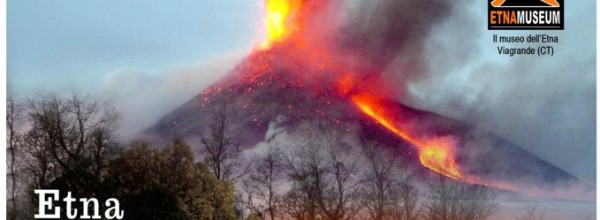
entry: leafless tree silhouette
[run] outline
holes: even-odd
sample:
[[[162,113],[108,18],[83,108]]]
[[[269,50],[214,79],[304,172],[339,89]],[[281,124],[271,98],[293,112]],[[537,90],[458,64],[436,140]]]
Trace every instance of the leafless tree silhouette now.
[[[498,208],[498,204],[496,198],[496,192],[488,187],[463,183],[451,179],[440,174],[434,174],[433,177],[426,180],[428,185],[428,196],[423,206],[424,218],[428,220],[482,220],[494,214]]]
[[[412,175],[408,169],[400,163],[396,157],[398,153],[397,148],[387,149],[381,144],[373,139],[363,138],[361,141],[366,164],[362,177],[362,187],[360,199],[364,212],[369,219],[378,220],[405,220],[416,219],[419,217],[416,208],[419,197],[419,193],[417,188],[413,186]]]

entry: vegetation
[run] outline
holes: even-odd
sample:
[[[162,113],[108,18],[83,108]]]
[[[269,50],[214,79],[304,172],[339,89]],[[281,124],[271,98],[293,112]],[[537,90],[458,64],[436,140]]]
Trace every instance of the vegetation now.
[[[161,149],[151,149],[144,143],[139,143],[121,154],[118,158],[112,161],[108,169],[108,181],[116,188],[112,194],[116,198],[121,199],[124,210],[129,210],[128,216],[134,216],[139,219],[182,219],[235,219],[234,209],[233,188],[230,184],[219,181],[213,174],[209,172],[207,166],[203,164],[195,164],[193,153],[188,145],[180,139],[174,139],[171,146]]]
[[[33,193],[33,189],[59,189],[62,193],[71,192],[75,198],[97,198],[101,201],[116,197],[125,211],[125,219],[204,219],[208,220],[251,219],[345,220],[356,219],[391,220],[422,219],[451,220],[456,219],[479,220],[492,215],[497,207],[494,193],[489,188],[458,183],[442,176],[421,179],[395,157],[397,152],[377,141],[377,137],[363,137],[359,139],[328,126],[313,122],[304,122],[295,130],[289,132],[285,143],[269,139],[265,151],[246,161],[230,132],[236,120],[226,107],[215,108],[207,130],[199,135],[200,143],[192,147],[176,136],[168,146],[157,147],[141,140],[128,144],[120,144],[115,133],[119,116],[107,105],[94,99],[74,95],[69,97],[49,96],[23,101],[9,100],[7,106],[8,219],[32,219],[38,208],[37,196]],[[198,160],[192,149],[198,149]],[[428,186],[419,188],[418,183]]]
[[[404,166],[396,160],[397,151],[393,149],[386,149],[370,137],[364,137],[361,141],[363,147],[362,151],[366,161],[366,168],[363,172],[362,179],[362,187],[360,199],[365,214],[368,219],[379,220],[387,219],[400,220],[410,220],[419,218],[419,213],[416,209],[419,196],[419,192],[417,188],[413,186],[413,178],[411,172]]]
[[[429,187],[427,199],[423,206],[424,220],[482,220],[494,214],[497,210],[498,205],[495,198],[496,196],[495,192],[483,186],[461,183],[443,176],[440,174],[436,174],[426,182]]]
[[[208,126],[210,131],[200,135],[202,149],[204,157],[204,161],[209,167],[219,180],[228,181],[234,180],[246,174],[249,170],[241,166],[238,145],[230,136],[231,128],[235,119],[236,118],[231,116],[235,114],[225,106],[216,106],[213,110],[211,117],[211,122]],[[243,169],[246,172],[236,172]]]
[[[242,184],[243,189],[246,194],[242,202],[247,207],[254,213],[259,213],[260,216],[264,215],[269,219],[275,219],[281,216],[280,203],[282,202],[280,193],[278,187],[284,179],[283,173],[284,165],[282,161],[284,157],[282,150],[275,145],[270,145],[265,155],[257,159],[257,166],[255,170],[251,172],[249,178],[243,181]]]
[[[107,106],[93,99],[74,96],[68,97],[51,96],[19,102],[8,100],[7,146],[9,175],[9,219],[32,219],[38,205],[37,197],[33,193],[33,189],[59,189],[62,195],[71,192],[75,198],[97,198],[102,201],[108,198],[118,198],[126,214],[126,219],[237,219],[234,210],[234,189],[231,183],[218,180],[205,163],[196,163],[192,150],[183,140],[175,138],[170,146],[152,150],[147,143],[139,142],[133,143],[124,150],[117,142],[116,136],[112,132],[116,129],[117,115]]]

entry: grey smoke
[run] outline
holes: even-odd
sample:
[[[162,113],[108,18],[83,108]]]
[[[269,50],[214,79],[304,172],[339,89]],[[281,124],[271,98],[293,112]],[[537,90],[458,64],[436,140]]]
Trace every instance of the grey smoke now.
[[[565,31],[488,31],[486,24],[487,1],[448,1],[349,1],[355,5],[348,10],[353,17],[348,18],[347,34],[342,45],[347,45],[366,62],[373,65],[370,70],[383,69],[379,80],[393,83],[390,87],[395,87],[393,96],[403,103],[470,123],[480,128],[498,135],[585,181],[595,183],[595,136],[596,132],[595,121],[596,104],[595,83],[595,9],[593,1],[568,2],[565,13]],[[511,57],[498,55],[491,34],[506,35],[525,35],[543,33],[559,36],[561,42],[555,45],[556,54],[552,57],[522,56]],[[536,43],[524,45],[537,47]]]
[[[405,1],[383,0],[378,1],[358,0],[346,0],[346,9],[347,19],[340,31],[340,35],[338,39],[342,41],[342,50],[346,49],[358,54],[365,58],[364,62],[372,65],[376,69],[383,67],[400,54],[410,55],[415,58],[421,58],[422,47],[426,37],[431,33],[434,25],[446,20],[452,9],[450,1],[437,1],[433,0],[415,1]]]

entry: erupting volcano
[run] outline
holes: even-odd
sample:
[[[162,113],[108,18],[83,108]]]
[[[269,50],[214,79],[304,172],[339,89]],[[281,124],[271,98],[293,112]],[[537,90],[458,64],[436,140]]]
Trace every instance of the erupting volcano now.
[[[244,148],[249,148],[264,140],[270,124],[279,120],[278,126],[291,131],[300,121],[317,121],[345,132],[358,134],[375,133],[382,134],[379,141],[388,147],[402,148],[402,159],[414,162],[424,172],[432,171],[465,183],[485,185],[510,190],[517,190],[516,186],[507,183],[526,177],[539,180],[545,183],[564,183],[575,180],[572,176],[494,135],[479,131],[469,125],[431,113],[415,109],[400,103],[391,95],[395,89],[393,83],[387,82],[381,74],[388,50],[381,50],[380,57],[368,59],[371,44],[358,39],[345,39],[343,35],[347,28],[339,27],[335,20],[324,20],[313,15],[330,13],[340,6],[334,1],[269,0],[265,2],[264,38],[256,43],[255,49],[228,76],[204,91],[182,106],[164,117],[145,133],[167,141],[175,133],[187,137],[193,137],[207,129],[209,115],[215,106],[226,106],[238,119],[232,133]],[[399,43],[390,47],[411,46],[406,43]],[[368,51],[363,53],[352,53],[356,51]],[[471,153],[476,149],[480,153]]]

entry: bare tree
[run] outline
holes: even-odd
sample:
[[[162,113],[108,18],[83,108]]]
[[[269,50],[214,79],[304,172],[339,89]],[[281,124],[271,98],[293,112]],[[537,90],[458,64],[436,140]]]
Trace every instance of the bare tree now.
[[[294,181],[292,187],[282,198],[281,209],[289,218],[299,220],[314,220],[323,215],[319,207],[318,207],[315,194],[315,190],[311,188],[311,184],[307,184],[307,181]]]
[[[115,112],[105,106],[101,105],[99,101],[88,98],[84,98],[73,94],[70,98],[66,99],[55,96],[51,96],[29,101],[28,110],[29,117],[32,127],[29,131],[27,137],[29,144],[31,148],[42,148],[48,151],[52,157],[53,166],[56,171],[67,171],[78,166],[84,160],[91,160],[94,162],[93,166],[94,174],[99,176],[99,169],[103,166],[102,162],[106,147],[115,143],[112,139],[111,132],[116,125],[118,118]],[[41,149],[33,149],[33,152],[40,152]]]
[[[115,138],[112,134],[118,120],[118,116],[111,108],[95,99],[74,95],[69,97],[47,96],[29,100],[24,107],[26,114],[26,122],[29,126],[22,139],[22,160],[26,161],[23,168],[27,175],[28,189],[36,189],[46,187],[53,183],[55,187],[67,187],[74,193],[91,193],[94,189],[93,183],[100,183],[101,170],[105,167],[108,154],[108,149],[116,146]],[[35,203],[35,196],[30,192],[30,203]]]
[[[102,168],[106,165],[107,149],[116,145],[112,132],[115,128],[118,117],[112,109],[96,100],[75,95],[69,97],[47,96],[33,98],[23,102],[18,102],[9,98],[7,105],[7,152],[8,156],[7,165],[11,184],[9,190],[13,208],[17,207],[21,217],[28,219],[32,218],[37,199],[32,190],[47,187],[54,183],[76,191],[84,187],[91,188],[85,183],[76,179],[83,176],[72,175],[75,169],[80,174],[85,173],[87,180],[98,179],[101,174]],[[61,178],[62,183],[56,181]],[[14,217],[14,212],[10,215]]]
[[[232,140],[230,134],[235,118],[235,112],[229,109],[227,105],[223,104],[224,105],[218,105],[213,109],[211,121],[208,132],[201,134],[200,140],[203,147],[204,160],[209,166],[211,170],[220,181],[234,181],[250,172],[253,166],[253,162],[249,162],[243,166],[240,154],[239,144]]]
[[[392,204],[396,204],[391,207],[390,213],[392,213],[390,219],[395,220],[399,220],[420,219],[421,213],[417,209],[418,202],[419,196],[419,192],[417,188],[411,184],[412,182],[411,177],[407,177],[403,182],[398,183],[395,187],[396,189],[390,191],[392,199]]]
[[[345,153],[350,150],[348,145],[345,144],[342,135],[333,130],[329,130],[315,123],[302,127],[296,132],[295,145],[296,152],[288,158],[288,170],[289,176],[295,184],[295,190],[291,195],[303,193],[294,197],[299,198],[305,198],[306,200],[298,203],[314,202],[323,218],[332,220],[351,219],[355,216],[359,209],[356,201],[358,180],[354,178],[357,172],[356,159]],[[302,206],[310,208],[312,204]]]
[[[474,185],[453,180],[440,174],[436,174],[435,177],[429,179],[427,183],[429,187],[429,194],[424,206],[424,218],[430,220],[482,220],[494,214],[498,208],[498,204],[496,200],[496,192],[489,188],[484,186]]]
[[[386,149],[378,142],[370,138],[363,138],[361,141],[363,148],[363,154],[366,160],[365,168],[363,171],[362,187],[360,200],[365,212],[369,219],[378,220],[404,220],[417,219],[418,215],[416,208],[419,196],[418,189],[412,185],[412,175],[407,168],[402,166],[396,158],[398,150],[394,149]]]
[[[26,180],[29,186],[27,187],[34,189],[38,189],[45,186],[59,174],[58,167],[55,163],[50,152],[50,148],[45,145],[49,140],[40,130],[32,129],[26,133],[23,139],[24,146],[23,147],[23,160],[27,161],[24,170],[27,174],[28,179]]]
[[[272,143],[270,143],[268,150],[265,156],[258,160],[258,163],[254,172],[250,173],[249,178],[242,183],[244,191],[246,192],[246,198],[244,203],[255,213],[257,213],[262,216],[265,216],[272,220],[279,216],[279,205],[280,199],[278,184],[283,178],[283,165],[281,161],[283,158],[283,154],[280,148]]]
[[[22,136],[17,125],[21,123],[21,116],[22,106],[12,98],[7,99],[7,114],[6,118],[7,140],[7,160],[9,192],[9,200],[11,205],[8,210],[8,219],[16,219],[18,216],[18,203],[17,199],[18,193],[18,161],[20,158],[19,152],[22,144]]]

